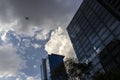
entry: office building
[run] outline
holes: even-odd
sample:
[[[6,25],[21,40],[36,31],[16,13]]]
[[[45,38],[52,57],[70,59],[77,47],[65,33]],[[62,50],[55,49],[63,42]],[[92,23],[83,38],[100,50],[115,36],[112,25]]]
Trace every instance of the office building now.
[[[95,75],[93,74],[99,71],[104,73],[104,71],[105,71],[100,62],[99,55],[100,53],[111,41],[116,40],[120,40],[120,10],[119,12],[120,6],[120,1],[118,0],[83,0],[83,2],[75,15],[67,28],[67,30],[74,48],[76,54],[79,61],[79,62],[84,63],[87,61],[90,62],[92,62],[92,65],[90,69],[89,70],[90,75]],[[113,3],[114,1],[114,5]],[[115,2],[116,1],[118,2]],[[118,7],[115,7],[116,6]]]
[[[50,70],[51,80],[68,80],[67,74],[66,71],[63,60],[64,56],[53,54],[49,55],[48,56],[49,63],[50,67]]]

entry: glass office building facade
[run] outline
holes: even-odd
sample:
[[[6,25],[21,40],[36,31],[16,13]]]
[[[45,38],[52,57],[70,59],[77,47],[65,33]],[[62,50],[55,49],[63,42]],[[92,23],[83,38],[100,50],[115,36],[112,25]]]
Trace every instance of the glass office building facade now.
[[[104,7],[105,5],[105,8],[111,12],[114,16],[120,20],[120,0],[98,0]]]
[[[68,80],[68,78],[66,70],[64,65],[64,61],[63,60],[64,56],[53,54],[49,55],[48,56],[50,68],[51,80]]]
[[[100,53],[99,56],[101,64],[102,64],[105,71],[106,72],[113,71],[114,72],[118,71],[116,72],[120,72],[120,40],[115,40],[111,41]]]
[[[48,80],[47,73],[47,68],[46,63],[46,59],[43,58],[42,60],[41,69],[41,80]]]
[[[75,15],[67,28],[67,30],[74,48],[75,51],[78,58],[79,62],[83,63],[87,61],[93,62],[90,70],[89,70],[91,75],[98,71],[104,72],[103,68],[100,62],[99,56],[98,56],[100,53],[105,47],[107,45],[113,40],[120,40],[120,24],[119,17],[117,18],[114,14],[113,16],[112,10],[108,10],[105,5],[102,5],[103,2],[100,2],[100,0],[87,0],[83,0],[83,2]],[[104,0],[101,0],[102,1]]]

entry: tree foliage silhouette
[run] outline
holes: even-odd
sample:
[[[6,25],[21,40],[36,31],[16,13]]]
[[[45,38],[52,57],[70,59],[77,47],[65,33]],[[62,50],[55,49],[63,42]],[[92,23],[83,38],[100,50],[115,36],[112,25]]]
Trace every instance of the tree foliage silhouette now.
[[[65,65],[67,70],[67,72],[69,76],[69,77],[73,78],[77,77],[81,78],[83,73],[88,69],[91,64],[92,63],[85,64],[87,63],[80,63],[76,60],[78,59],[71,58],[67,58],[65,61]]]

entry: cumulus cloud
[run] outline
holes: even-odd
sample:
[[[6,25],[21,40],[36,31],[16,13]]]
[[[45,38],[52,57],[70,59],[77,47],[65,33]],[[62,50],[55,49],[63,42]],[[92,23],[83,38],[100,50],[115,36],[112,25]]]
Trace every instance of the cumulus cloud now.
[[[1,33],[4,35],[1,35],[1,39],[2,41],[6,41],[7,39],[7,31]]]
[[[16,78],[16,80],[20,80],[20,78]]]
[[[18,76],[17,75],[16,80],[42,80],[40,78],[40,74],[39,74],[35,76],[29,76],[24,73],[20,72]]]
[[[54,28],[58,25],[64,26],[68,24],[74,14],[78,8],[82,0],[0,0],[0,25],[2,29],[2,30],[7,29],[15,29],[15,31],[20,32],[20,31],[25,32],[31,32],[34,27],[50,28]],[[27,19],[26,21],[25,17],[29,17],[28,21]]]
[[[24,39],[22,40],[26,49],[26,47],[29,47],[31,46],[31,41],[28,39]]]
[[[34,43],[34,44],[31,45],[35,48],[39,48],[43,47],[39,44]]]
[[[38,40],[46,40],[49,36],[49,31],[44,29],[39,32],[37,34],[35,38]]]
[[[40,76],[37,76],[33,77],[27,77],[26,80],[42,80],[38,77]]]
[[[29,77],[25,80],[34,80],[34,78],[33,77]]]
[[[46,51],[50,54],[52,53],[57,54],[64,55],[66,57],[73,57],[74,56],[75,58],[75,55],[70,41],[67,35],[67,33],[65,33],[59,26],[57,29],[52,32],[51,37],[47,44],[45,46]]]
[[[17,72],[18,74],[20,70],[24,68],[25,68],[25,61],[20,57],[21,56],[16,53],[16,49],[14,48],[12,44],[6,44],[1,46],[0,47],[0,77],[7,77],[16,76]]]

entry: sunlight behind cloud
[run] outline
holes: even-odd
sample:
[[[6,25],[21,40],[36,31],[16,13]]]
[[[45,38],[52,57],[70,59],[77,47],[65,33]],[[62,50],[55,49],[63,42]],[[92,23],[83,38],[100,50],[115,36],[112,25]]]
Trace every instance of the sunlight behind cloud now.
[[[52,32],[51,37],[47,44],[46,44],[45,48],[48,53],[49,54],[53,53],[61,55],[64,55],[66,57],[75,57],[75,55],[70,41],[67,35],[68,34],[64,32],[61,27],[58,27],[57,29]]]

